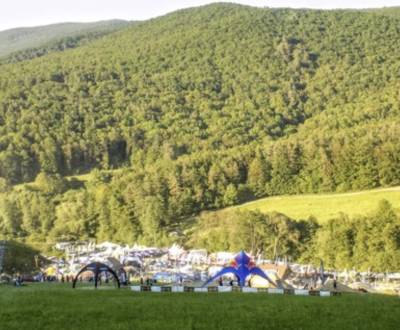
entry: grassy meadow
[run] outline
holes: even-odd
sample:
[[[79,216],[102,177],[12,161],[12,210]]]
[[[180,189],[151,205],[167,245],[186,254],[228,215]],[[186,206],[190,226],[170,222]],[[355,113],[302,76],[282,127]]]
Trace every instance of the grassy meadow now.
[[[0,329],[8,330],[85,329],[175,329],[345,329],[397,329],[400,321],[400,298],[393,296],[355,294],[335,297],[315,297],[283,296],[263,294],[217,293],[196,294],[192,293],[179,294],[167,293],[134,293],[127,289],[115,290],[72,289],[68,286],[56,284],[50,285],[33,284],[20,288],[0,286]]]
[[[374,211],[377,207],[380,200],[385,199],[389,201],[394,208],[400,208],[400,187],[395,187],[391,188],[387,188],[347,193],[317,194],[298,195],[270,197],[251,202],[235,207],[244,210],[258,210],[264,213],[275,211],[281,212],[294,219],[305,219],[311,216],[316,217],[319,222],[323,222],[338,215],[341,211],[349,216],[364,215]]]

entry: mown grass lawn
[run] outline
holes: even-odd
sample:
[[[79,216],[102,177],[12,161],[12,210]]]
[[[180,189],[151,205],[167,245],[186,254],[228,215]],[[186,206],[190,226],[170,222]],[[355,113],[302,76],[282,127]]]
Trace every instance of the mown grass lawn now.
[[[383,199],[388,200],[394,208],[400,209],[400,187],[393,187],[391,188],[385,188],[348,193],[316,194],[309,194],[285,196],[281,196],[266,198],[243,204],[234,208],[245,210],[258,210],[264,213],[275,211],[283,213],[294,219],[306,219],[310,216],[315,216],[320,223],[326,222],[329,219],[336,217],[342,212],[350,216],[365,215],[376,210],[379,202]]]
[[[393,296],[371,295],[344,295],[337,297],[308,297],[269,295],[262,293],[255,294],[233,293],[184,293],[180,294],[166,293],[135,293],[125,289],[104,290],[80,289],[74,290],[67,286],[39,284],[18,288],[0,286],[0,330],[19,329],[39,330],[86,329],[204,329],[357,329],[399,329],[400,319],[400,298]]]

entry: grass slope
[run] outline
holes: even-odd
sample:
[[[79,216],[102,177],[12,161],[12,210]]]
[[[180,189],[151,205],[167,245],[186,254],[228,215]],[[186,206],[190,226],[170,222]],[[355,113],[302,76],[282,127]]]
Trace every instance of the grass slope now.
[[[51,286],[32,285],[22,288],[0,287],[0,320],[1,328],[10,330],[39,329],[72,329],[142,329],[231,329],[331,329],[397,329],[400,319],[399,309],[400,303],[398,297],[374,295],[345,295],[327,298],[315,297],[281,296],[262,294],[251,295],[241,294],[156,294],[146,293],[140,294],[125,290],[75,290],[57,285]]]
[[[337,215],[342,212],[350,216],[359,215],[364,215],[375,210],[380,200],[385,199],[389,201],[395,208],[400,208],[400,187],[387,188],[348,193],[322,194],[299,195],[270,197],[251,202],[235,207],[242,210],[258,210],[262,212],[268,212],[277,211],[285,214],[295,219],[305,219],[311,216],[315,216],[321,223]]]
[[[104,32],[117,30],[129,24],[129,22],[121,20],[109,20],[90,23],[63,23],[34,27],[18,28],[2,31],[0,31],[0,57],[25,49],[34,47],[38,47],[52,41],[69,36],[75,36],[84,33],[100,31]]]

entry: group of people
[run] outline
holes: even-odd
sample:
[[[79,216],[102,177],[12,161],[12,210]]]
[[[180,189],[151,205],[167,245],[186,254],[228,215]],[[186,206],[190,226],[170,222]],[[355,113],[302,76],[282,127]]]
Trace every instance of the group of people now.
[[[68,283],[73,281],[74,277],[73,276],[65,275],[67,276],[62,275],[61,278],[61,283],[65,283],[66,282]]]
[[[140,279],[140,285],[142,286],[146,285],[147,286],[151,286],[157,283],[157,280],[156,279],[148,278],[148,276],[145,280],[142,276]]]
[[[53,282],[57,281],[57,277],[55,275],[51,275],[41,272],[40,273],[33,277],[34,281],[41,282]]]
[[[229,282],[229,286],[234,286],[235,284],[236,281],[236,284],[239,282],[237,281],[232,280],[232,278]],[[221,276],[218,281],[219,286],[224,286],[223,280]],[[248,286],[251,287],[251,280],[248,281]]]

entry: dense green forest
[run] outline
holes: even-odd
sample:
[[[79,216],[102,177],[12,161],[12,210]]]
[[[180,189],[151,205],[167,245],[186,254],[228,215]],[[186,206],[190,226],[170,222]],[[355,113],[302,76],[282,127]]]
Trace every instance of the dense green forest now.
[[[52,53],[39,58],[0,66],[0,235],[33,243],[89,238],[162,245],[176,240],[190,245],[196,235],[190,231],[202,221],[195,217],[202,211],[233,205],[259,197],[271,195],[358,190],[400,184],[400,20],[398,15],[388,15],[386,11],[328,11],[254,8],[228,4],[216,4],[182,11],[144,22],[63,53]],[[396,254],[400,249],[398,221],[390,218],[392,231],[384,233]],[[335,237],[325,227],[317,232],[304,232],[304,237]],[[289,252],[293,258],[305,257],[309,251]],[[74,176],[90,172],[88,181],[76,180]],[[376,261],[366,261],[370,266],[383,267]],[[343,266],[337,261],[333,260],[332,265]],[[387,268],[395,265],[388,261]]]
[[[121,20],[110,20],[88,23],[61,23],[35,27],[18,28],[0,31],[0,58],[5,58],[11,54],[14,58],[21,51],[26,54],[30,54],[31,59],[35,49],[37,55],[42,54],[44,49],[48,51],[63,50],[62,46],[71,46],[74,39],[90,38],[91,39],[117,31],[133,23]]]

